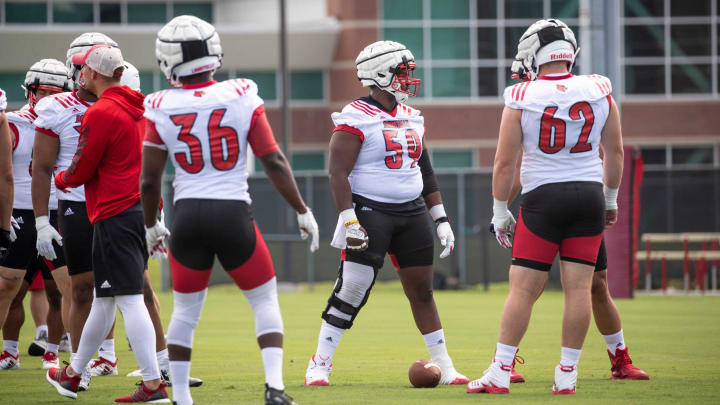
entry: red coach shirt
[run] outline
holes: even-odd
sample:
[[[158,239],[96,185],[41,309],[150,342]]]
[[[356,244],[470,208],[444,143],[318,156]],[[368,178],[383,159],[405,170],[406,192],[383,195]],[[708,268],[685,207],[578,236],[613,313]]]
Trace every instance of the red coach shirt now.
[[[89,217],[91,223],[119,214],[140,201],[139,180],[141,169],[141,156],[145,122],[143,115],[144,110],[143,105],[144,95],[125,86],[108,88],[95,104],[88,109],[82,119],[77,151],[69,168],[57,174],[55,178],[56,187],[60,190],[85,184],[86,203]]]

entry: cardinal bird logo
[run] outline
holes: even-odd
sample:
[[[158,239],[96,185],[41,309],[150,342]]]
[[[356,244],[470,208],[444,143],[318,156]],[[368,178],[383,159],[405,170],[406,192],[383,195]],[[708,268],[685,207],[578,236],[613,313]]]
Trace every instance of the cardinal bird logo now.
[[[567,86],[561,84],[557,84],[556,86],[557,90],[561,91],[562,92],[566,92],[568,88],[567,87]]]
[[[201,97],[205,95],[205,92],[203,91],[195,91],[193,95],[196,97]]]

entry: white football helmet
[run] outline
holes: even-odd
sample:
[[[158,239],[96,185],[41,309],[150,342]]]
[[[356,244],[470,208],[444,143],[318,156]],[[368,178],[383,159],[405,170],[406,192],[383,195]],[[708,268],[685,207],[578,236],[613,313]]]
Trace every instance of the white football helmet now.
[[[67,67],[61,62],[55,59],[42,59],[31,66],[27,73],[22,87],[25,91],[25,96],[28,101],[30,106],[34,106],[38,102],[36,90],[47,90],[55,92],[61,92],[70,91],[74,85],[68,77]]]
[[[222,50],[219,36],[212,24],[194,16],[183,15],[174,18],[163,27],[158,33],[156,41],[156,57],[162,71],[171,84],[178,85],[180,77],[187,76],[219,69],[222,64]]]
[[[106,35],[98,32],[86,32],[74,39],[67,51],[66,56],[66,65],[68,72],[68,76],[82,87],[84,87],[84,82],[78,80],[81,67],[73,64],[72,59],[73,55],[87,52],[94,45],[106,44],[115,47],[119,47],[116,42]]]
[[[416,66],[413,54],[402,44],[392,41],[379,41],[365,47],[356,58],[357,75],[363,87],[376,86],[394,95],[397,102],[402,103],[407,102],[409,96],[416,96],[419,91],[421,79],[414,77],[414,71]]]
[[[139,72],[137,68],[125,59],[123,73],[120,80],[121,85],[127,86],[133,90],[137,91],[141,91],[140,78]]]
[[[512,78],[519,78],[525,80],[535,80],[540,65],[550,62],[561,61],[567,61],[571,70],[579,50],[574,33],[565,23],[557,19],[538,20],[531,25],[521,37],[518,44],[518,50],[511,68]]]

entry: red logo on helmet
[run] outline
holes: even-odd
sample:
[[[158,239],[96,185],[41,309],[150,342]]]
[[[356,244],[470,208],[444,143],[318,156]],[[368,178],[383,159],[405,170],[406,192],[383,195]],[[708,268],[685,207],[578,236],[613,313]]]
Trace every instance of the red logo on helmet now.
[[[550,60],[565,60],[574,58],[572,53],[561,53],[559,54],[551,54],[550,56]]]

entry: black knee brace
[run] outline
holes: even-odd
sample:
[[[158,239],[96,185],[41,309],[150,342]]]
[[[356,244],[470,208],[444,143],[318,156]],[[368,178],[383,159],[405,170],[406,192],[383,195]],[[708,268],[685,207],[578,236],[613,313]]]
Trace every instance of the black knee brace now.
[[[378,272],[377,268],[373,267],[373,280],[370,286],[367,290],[361,303],[357,308],[339,298],[336,294],[340,292],[343,282],[343,262],[342,260],[339,267],[338,278],[335,288],[328,301],[328,303],[325,309],[322,313],[321,318],[329,324],[342,329],[350,329],[359,311],[366,303],[377,276]],[[328,313],[331,307],[333,307],[343,313],[351,316],[350,321]]]

